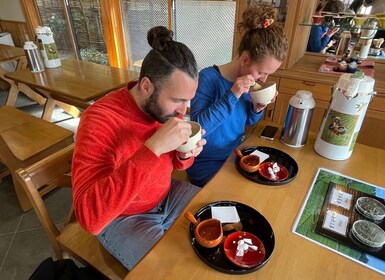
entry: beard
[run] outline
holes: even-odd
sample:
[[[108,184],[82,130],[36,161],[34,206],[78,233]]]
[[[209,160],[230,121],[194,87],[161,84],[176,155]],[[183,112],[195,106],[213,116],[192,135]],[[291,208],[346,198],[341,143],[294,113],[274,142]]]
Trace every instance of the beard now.
[[[178,116],[178,115],[177,111],[172,114],[166,114],[159,104],[159,91],[154,91],[147,101],[146,102],[144,106],[144,111],[150,115],[156,120],[160,123],[165,123],[169,118]]]

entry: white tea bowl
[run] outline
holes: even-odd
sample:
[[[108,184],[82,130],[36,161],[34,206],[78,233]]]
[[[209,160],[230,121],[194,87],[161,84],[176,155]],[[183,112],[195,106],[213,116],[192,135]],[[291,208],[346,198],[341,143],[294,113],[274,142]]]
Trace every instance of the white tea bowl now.
[[[261,88],[257,90],[250,89],[250,96],[253,102],[253,103],[264,104],[269,104],[274,97],[277,91],[275,82],[268,82],[264,84],[263,84],[262,88]]]
[[[190,123],[192,131],[192,133],[189,138],[187,142],[180,146],[176,149],[178,152],[187,153],[194,149],[197,145],[198,141],[202,138],[201,131],[201,127],[199,123],[192,121],[188,121],[188,123]]]

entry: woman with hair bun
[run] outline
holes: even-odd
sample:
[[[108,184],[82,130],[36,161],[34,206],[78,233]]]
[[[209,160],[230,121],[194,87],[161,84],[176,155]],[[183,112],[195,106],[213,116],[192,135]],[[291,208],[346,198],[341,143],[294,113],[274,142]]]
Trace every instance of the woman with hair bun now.
[[[200,71],[198,88],[195,96],[191,102],[190,116],[192,120],[199,122],[206,132],[204,137],[207,141],[205,148],[195,160],[193,166],[186,170],[192,183],[201,187],[207,183],[221,167],[226,159],[241,142],[244,131],[245,125],[251,126],[256,124],[263,115],[263,110],[267,105],[253,104],[248,93],[251,86],[255,83],[265,82],[269,74],[274,73],[280,66],[287,54],[287,39],[281,26],[276,22],[278,12],[271,4],[260,4],[247,7],[243,14],[242,21],[238,24],[238,29],[242,35],[236,58],[225,64],[206,68]]]
[[[78,129],[72,166],[73,193],[74,209],[80,225],[87,231],[97,236],[102,245],[129,270],[146,254],[172,224],[200,188],[189,183],[171,179],[172,169],[183,170],[192,165],[195,157],[202,151],[205,140],[201,139],[196,147],[187,153],[176,152],[176,148],[186,142],[191,134],[191,125],[178,117],[186,113],[187,103],[196,93],[198,73],[195,59],[190,49],[185,45],[172,39],[172,32],[165,27],[160,26],[149,29],[147,39],[152,48],[144,59],[138,81],[129,82],[124,88],[113,91],[97,101],[84,111]]]

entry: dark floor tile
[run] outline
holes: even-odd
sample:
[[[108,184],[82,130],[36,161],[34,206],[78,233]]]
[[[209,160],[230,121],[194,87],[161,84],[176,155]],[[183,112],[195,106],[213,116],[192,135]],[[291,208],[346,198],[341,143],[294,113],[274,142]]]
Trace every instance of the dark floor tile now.
[[[47,208],[55,224],[63,225],[63,224],[70,209],[72,202],[72,190],[67,188],[60,188],[46,195],[44,199]],[[38,219],[33,209],[30,211],[26,212],[23,216],[18,229],[20,231],[41,227],[41,224]]]
[[[0,234],[0,270],[1,272],[1,267],[3,263],[7,253],[11,244],[11,242],[15,234],[16,233],[11,233],[9,234]]]
[[[19,205],[15,192],[12,181],[11,176],[7,176],[4,180],[2,184],[0,184],[0,234],[7,233],[15,232],[22,216],[22,211]]]
[[[42,261],[49,257],[53,257],[55,260],[54,254],[44,230],[42,229],[19,232],[15,235],[6,258],[0,271],[0,280],[19,280],[28,279],[33,272]]]

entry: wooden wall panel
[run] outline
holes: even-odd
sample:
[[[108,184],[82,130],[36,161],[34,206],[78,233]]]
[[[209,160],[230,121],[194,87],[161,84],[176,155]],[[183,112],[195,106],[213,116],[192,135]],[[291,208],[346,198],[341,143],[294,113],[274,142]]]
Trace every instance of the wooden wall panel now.
[[[2,32],[9,32],[12,36],[15,46],[19,47],[23,47],[26,40],[26,35],[28,36],[30,40],[34,40],[34,36],[33,34],[29,34],[27,26],[25,22],[14,21],[6,20],[1,20],[0,18],[0,25]]]

